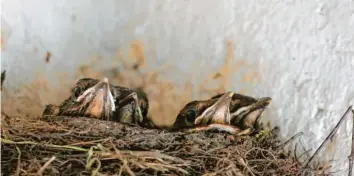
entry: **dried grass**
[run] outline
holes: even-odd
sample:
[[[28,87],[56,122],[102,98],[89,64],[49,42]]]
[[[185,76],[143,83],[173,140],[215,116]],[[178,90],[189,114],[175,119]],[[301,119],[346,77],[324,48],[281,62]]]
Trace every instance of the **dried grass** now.
[[[92,174],[101,175],[105,174],[110,175],[118,174],[127,175],[200,175],[204,174],[211,175],[307,175],[316,173],[311,168],[303,169],[300,162],[296,158],[281,150],[280,144],[276,137],[276,129],[266,138],[258,138],[254,136],[237,138],[233,140],[230,136],[224,133],[211,133],[203,132],[191,134],[186,134],[182,132],[169,132],[164,130],[144,129],[140,127],[82,117],[75,118],[69,117],[52,117],[48,119],[31,119],[2,115],[2,159],[1,168],[3,173],[11,174],[16,173],[23,175],[30,175],[40,173],[47,175],[77,175],[81,174],[88,175]]]

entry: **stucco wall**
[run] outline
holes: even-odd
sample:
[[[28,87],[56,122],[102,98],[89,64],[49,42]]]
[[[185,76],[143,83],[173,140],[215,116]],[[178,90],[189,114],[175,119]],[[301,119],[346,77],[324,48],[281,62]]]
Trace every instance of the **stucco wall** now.
[[[169,64],[173,66],[166,75],[176,81],[186,78],[196,81],[222,64],[226,51],[225,42],[229,40],[235,43],[235,60],[240,63],[247,62],[247,64],[235,69],[235,80],[230,89],[237,91],[248,89],[245,93],[256,96],[270,96],[274,100],[267,112],[273,124],[281,126],[282,137],[287,138],[300,131],[304,131],[303,142],[306,148],[317,148],[350,104],[354,103],[354,2],[349,0],[301,1],[289,0],[249,1],[241,0],[225,1],[203,0],[167,1],[107,0],[103,1],[85,0],[68,1],[34,0],[29,1],[19,0],[3,0],[2,5],[2,41],[1,70],[7,69],[6,87],[16,88],[34,79],[38,71],[49,76],[56,70],[63,70],[67,73],[74,73],[78,65],[93,56],[101,56],[105,59],[109,58],[133,40],[138,40],[145,44],[147,62],[151,65]],[[333,148],[325,151],[327,158],[336,160],[334,170],[347,169],[352,121],[348,119],[339,130]],[[251,84],[242,80],[240,76],[251,72],[257,74],[257,81]],[[51,64],[44,64],[43,59],[47,50],[52,53]],[[347,172],[338,172],[339,176]]]

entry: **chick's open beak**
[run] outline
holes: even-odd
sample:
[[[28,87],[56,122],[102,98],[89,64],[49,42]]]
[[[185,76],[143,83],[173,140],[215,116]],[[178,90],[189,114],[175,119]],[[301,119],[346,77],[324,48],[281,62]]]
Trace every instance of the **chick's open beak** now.
[[[107,78],[103,78],[102,80],[92,87],[86,90],[83,94],[79,96],[76,100],[78,102],[82,105],[87,107],[86,111],[85,109],[85,114],[94,117],[99,118],[103,116],[105,120],[109,120],[115,108],[114,100],[111,92],[109,83]]]
[[[211,123],[222,124],[230,124],[230,113],[229,106],[230,108],[230,103],[234,94],[234,92],[227,92],[216,101],[213,105],[208,108],[199,116],[195,119],[194,124],[197,125],[206,125]]]
[[[259,99],[258,98],[257,104],[264,107],[270,104],[272,100],[270,97],[264,97]]]
[[[256,123],[266,107],[271,103],[272,99],[269,97],[262,97],[264,98],[259,98],[256,102],[251,104],[251,105],[243,107],[239,109],[231,114],[231,117],[234,117],[230,120],[237,124],[241,122],[241,125],[247,127],[252,126]]]

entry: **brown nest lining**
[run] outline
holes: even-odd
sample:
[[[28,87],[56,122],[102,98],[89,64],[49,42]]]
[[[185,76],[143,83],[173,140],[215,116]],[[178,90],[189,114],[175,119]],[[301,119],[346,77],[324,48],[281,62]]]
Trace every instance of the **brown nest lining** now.
[[[6,175],[14,174],[27,175],[37,174],[50,175],[89,175],[94,174],[99,175],[103,174],[112,175],[116,174],[129,175],[200,175],[208,173],[212,175],[307,175],[316,172],[310,168],[303,169],[299,161],[282,150],[276,136],[276,129],[266,138],[246,137],[231,139],[226,133],[204,132],[189,134],[181,132],[169,132],[164,130],[146,129],[139,127],[81,117],[76,118],[68,117],[53,117],[45,120],[17,117],[2,116],[2,140],[1,144],[2,150],[1,170]]]

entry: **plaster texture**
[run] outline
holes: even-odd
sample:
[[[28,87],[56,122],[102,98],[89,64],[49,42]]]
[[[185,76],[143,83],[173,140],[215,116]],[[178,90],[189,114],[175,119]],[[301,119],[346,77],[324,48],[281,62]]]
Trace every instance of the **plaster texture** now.
[[[221,1],[209,0],[187,0],[181,1],[163,0],[139,1],[107,0],[103,1],[85,0],[70,1],[66,0],[57,1],[51,0],[3,0],[2,5],[2,41],[1,70],[7,70],[7,80],[5,85],[10,88],[18,88],[35,79],[37,72],[47,75],[49,79],[57,71],[65,71],[70,77],[79,65],[93,56],[100,56],[108,61],[118,51],[128,47],[131,41],[138,40],[144,43],[146,60],[153,68],[166,64],[173,65],[165,75],[177,83],[188,78],[196,82],[211,71],[215,71],[223,63],[226,51],[225,41],[235,42],[234,59],[236,63],[248,63],[234,70],[235,79],[230,89],[236,91],[247,89],[246,93],[255,96],[270,96],[274,100],[266,113],[273,125],[280,125],[283,139],[288,138],[300,131],[304,132],[302,142],[307,149],[312,148],[312,154],[328,134],[348,107],[354,103],[354,1],[348,0],[331,1],[277,0],[258,1],[230,0]],[[330,148],[323,150],[320,155],[321,159],[335,160],[334,171],[342,170],[335,175],[344,175],[348,166],[347,159],[350,149],[352,120],[348,117],[345,124],[341,126]],[[243,81],[242,77],[251,73],[257,73],[256,81]],[[53,53],[51,64],[46,64],[43,60],[47,51]]]

